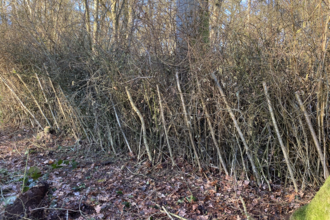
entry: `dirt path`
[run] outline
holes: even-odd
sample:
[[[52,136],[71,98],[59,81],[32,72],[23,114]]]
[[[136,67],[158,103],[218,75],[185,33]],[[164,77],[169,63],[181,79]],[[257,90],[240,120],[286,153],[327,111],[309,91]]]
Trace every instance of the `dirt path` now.
[[[75,144],[72,138],[51,136],[37,140],[28,129],[0,135],[0,181],[3,191],[0,201],[0,214],[4,212],[4,199],[14,198],[21,192],[25,168],[28,176],[26,185],[31,187],[38,182],[45,181],[51,185],[48,193],[40,205],[45,208],[41,219],[72,219],[195,219],[247,219],[246,213],[256,219],[283,219],[295,209],[309,202],[314,194],[315,190],[309,190],[307,194],[303,192],[296,195],[291,187],[285,188],[279,185],[270,184],[271,192],[268,185],[256,186],[253,180],[248,180],[244,177],[235,178],[217,174],[212,168],[202,174],[196,173],[191,165],[183,161],[178,161],[178,166],[171,170],[170,161],[166,161],[153,166],[145,161],[138,162],[128,157],[111,156],[103,152],[83,152],[81,144]],[[36,180],[30,178],[39,176]]]

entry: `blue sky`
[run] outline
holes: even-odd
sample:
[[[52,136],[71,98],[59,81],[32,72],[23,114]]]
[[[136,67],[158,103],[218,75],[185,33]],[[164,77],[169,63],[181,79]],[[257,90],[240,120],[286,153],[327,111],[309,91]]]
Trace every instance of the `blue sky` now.
[[[247,0],[242,0],[241,3],[243,5],[247,5]]]

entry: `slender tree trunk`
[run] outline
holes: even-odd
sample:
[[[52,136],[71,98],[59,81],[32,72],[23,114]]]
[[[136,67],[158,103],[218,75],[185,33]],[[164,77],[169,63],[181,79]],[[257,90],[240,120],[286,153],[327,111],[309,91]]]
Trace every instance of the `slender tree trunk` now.
[[[247,15],[247,21],[249,24],[250,20],[251,8],[251,0],[248,0],[248,4]]]
[[[84,1],[85,7],[85,22],[86,32],[87,30],[88,45],[89,49],[92,49],[93,46],[92,45],[91,33],[90,18],[90,13],[88,0],[86,0]]]
[[[222,0],[212,0],[210,6],[212,11],[210,15],[210,28],[211,26],[210,33],[210,39],[211,45],[212,45],[216,44],[216,40],[218,40],[219,33],[220,27],[220,16],[221,10]]]
[[[118,27],[117,10],[117,0],[111,0],[111,19],[112,23],[113,35],[115,39],[115,43],[117,41],[118,35]]]
[[[94,13],[93,30],[93,43],[92,48],[95,53],[94,49],[95,51],[95,45],[96,45],[98,40],[99,24],[99,0],[94,0]]]
[[[7,26],[7,22],[6,11],[4,7],[4,3],[3,0],[0,0],[0,11],[1,25]]]
[[[128,6],[128,25],[126,35],[127,42],[128,48],[129,49],[131,45],[131,43],[134,27],[134,19],[135,15],[134,6],[135,3],[134,0],[127,0],[129,1]]]
[[[177,5],[176,26],[176,30],[177,48],[178,59],[180,60],[184,58],[188,48],[187,47],[187,40],[191,39],[196,37],[196,31],[194,27],[194,24],[196,20],[197,16],[197,10],[198,2],[195,0],[177,0]]]

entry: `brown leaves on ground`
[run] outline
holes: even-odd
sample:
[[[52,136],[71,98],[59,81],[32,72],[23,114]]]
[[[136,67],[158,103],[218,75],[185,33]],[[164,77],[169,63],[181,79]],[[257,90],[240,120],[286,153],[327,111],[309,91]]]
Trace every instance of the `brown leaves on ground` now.
[[[37,166],[51,186],[44,205],[48,209],[43,219],[60,219],[65,217],[65,210],[70,211],[69,218],[74,219],[147,219],[151,217],[155,219],[169,219],[168,215],[172,215],[172,219],[179,219],[174,216],[189,219],[247,219],[240,197],[244,200],[248,214],[256,219],[282,219],[296,208],[308,202],[314,193],[300,193],[300,197],[295,194],[292,188],[284,188],[279,185],[271,185],[272,192],[268,192],[268,185],[264,184],[259,187],[253,180],[244,178],[238,179],[232,177],[212,173],[205,167],[202,174],[185,161],[177,161],[178,166],[171,169],[171,161],[167,161],[153,165],[147,161],[140,163],[133,161],[131,157],[121,158],[109,158],[101,152],[93,157],[76,156],[76,152],[67,146],[72,146],[73,141],[69,139],[53,141],[62,145],[53,145],[30,155],[28,167]],[[10,140],[8,136],[0,140],[0,158],[0,167],[11,172],[24,170],[26,157],[13,152],[14,144],[17,150],[23,152],[26,147],[33,142],[29,139],[20,139],[20,142]],[[14,192],[19,193],[21,181],[13,183],[11,179],[0,173],[1,185],[5,186],[9,183],[17,185],[9,187],[11,191],[5,190],[4,196]],[[69,164],[62,163],[54,169],[50,166],[57,164],[59,160],[69,161]],[[74,210],[80,211],[76,216]],[[73,159],[77,164],[73,166]],[[63,212],[56,212],[57,208]]]

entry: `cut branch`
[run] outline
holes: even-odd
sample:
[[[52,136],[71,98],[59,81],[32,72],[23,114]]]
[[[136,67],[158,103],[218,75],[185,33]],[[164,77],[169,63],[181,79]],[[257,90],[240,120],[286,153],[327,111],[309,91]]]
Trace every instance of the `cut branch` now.
[[[110,98],[112,103],[112,107],[113,107],[117,122],[121,132],[124,138],[126,144],[130,152],[131,156],[134,156],[134,154],[131,148],[124,132],[121,125],[120,120],[117,113],[114,103],[110,94]]]
[[[41,107],[33,94],[26,84],[18,73],[16,73],[16,74],[25,87],[28,91],[32,98],[36,104],[42,115],[46,121],[49,126],[52,127],[51,124],[46,116],[43,111]]]
[[[257,180],[258,185],[259,184],[261,183],[260,176],[257,170],[251,154],[249,146],[247,144],[243,134],[232,111],[228,103],[225,95],[214,73],[214,72],[210,74],[214,80],[215,81],[218,88],[228,111],[236,128],[241,139],[245,148],[246,153],[251,164],[253,172]]]
[[[53,118],[55,124],[58,130],[60,129],[54,114],[51,107],[50,103],[49,103],[46,95],[44,91],[43,87],[39,78],[36,72],[35,74],[37,79],[40,87],[41,89],[45,100],[48,105],[50,111]]]
[[[210,119],[210,116],[207,110],[204,100],[202,96],[200,82],[199,83],[198,79],[196,75],[197,86],[199,94],[200,94],[201,98],[200,97],[202,104],[204,113],[206,117],[209,127],[213,142],[217,150],[218,156],[222,166],[227,176],[229,175],[228,170],[227,170],[225,162],[221,154],[220,148],[217,141],[215,137],[215,133]]]
[[[185,105],[183,96],[180,85],[178,74],[178,72],[176,72],[176,76],[177,84],[181,99],[183,109],[184,117],[186,124],[186,125],[188,129],[189,137],[191,142],[192,148],[193,146],[194,155],[198,164],[199,170],[202,171],[201,165],[199,159],[196,149],[196,147],[193,138],[191,130],[192,130],[191,123],[188,119],[187,113]]]
[[[295,191],[298,192],[298,187],[296,181],[294,177],[294,174],[290,164],[289,157],[285,147],[282,140],[277,124],[275,118],[272,106],[270,100],[268,92],[266,83],[264,82],[263,81],[263,86],[265,95],[267,100],[268,106],[271,116],[272,120],[275,130],[277,136],[283,153],[288,169],[292,180],[295,188]]]
[[[161,114],[164,130],[166,140],[170,155],[170,156],[172,163],[172,167],[176,166],[175,165],[175,162],[173,157],[172,150],[170,145],[167,131],[166,127],[166,123],[164,115],[163,107],[160,94],[159,87],[157,84],[157,91],[159,99],[159,102]]]
[[[131,96],[129,92],[127,87],[125,87],[126,92],[129,99],[131,105],[134,111],[136,112],[140,119],[142,125],[143,137],[144,144],[146,148],[148,156],[148,157],[151,163],[153,161],[152,158],[151,152],[149,146],[147,142],[146,134],[146,130],[145,123],[143,117],[141,113],[135,105]]]
[[[296,92],[295,95],[297,100],[299,104],[301,109],[303,112],[305,116],[306,121],[311,132],[315,145],[317,150],[323,167],[324,173],[324,177],[326,180],[329,175],[329,173],[324,156],[322,152],[322,150],[319,144],[318,139],[311,122],[306,110],[301,100],[298,92]]]
[[[1,76],[0,77],[1,79],[6,86],[12,93],[14,96],[19,102],[23,108],[24,110],[25,108],[26,112],[28,112],[35,121],[40,128],[42,128],[41,124],[39,122],[36,118],[34,114],[32,114],[32,112],[28,109],[17,95],[13,90],[7,83],[5,79]]]
[[[55,88],[51,78],[50,77],[50,76],[47,70],[46,65],[44,65],[44,68],[48,77],[49,81],[55,96],[58,102],[58,104],[60,108],[60,110],[65,120],[66,120],[66,114],[64,112],[62,104],[58,96]]]

